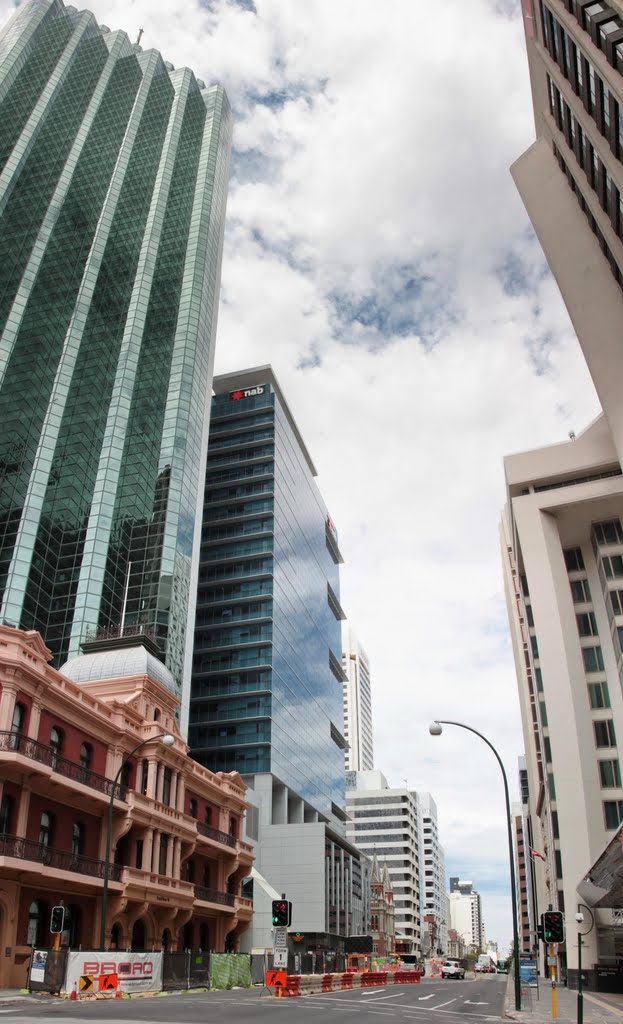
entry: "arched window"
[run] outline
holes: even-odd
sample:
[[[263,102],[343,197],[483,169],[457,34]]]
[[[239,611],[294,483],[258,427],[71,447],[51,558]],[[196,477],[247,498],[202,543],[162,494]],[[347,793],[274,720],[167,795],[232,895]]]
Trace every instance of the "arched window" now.
[[[80,908],[73,904],[69,904],[65,909],[64,927],[62,937],[62,942],[70,947],[77,947],[80,943],[80,925],[81,917]]]
[[[200,926],[200,937],[199,941],[200,949],[204,951],[209,950],[209,929],[207,924],[203,923]]]
[[[169,951],[171,944],[171,934],[169,928],[164,928],[162,935],[161,946],[163,951]]]
[[[51,731],[49,744],[52,750],[51,767],[56,769],[58,758],[61,754],[63,745],[63,732],[59,727],[54,726]]]
[[[229,820],[229,835],[235,839],[237,835],[237,820],[235,817],[231,816]]]
[[[50,738],[50,746],[56,754],[61,754],[63,745],[63,732],[59,727],[55,726],[51,729]]]
[[[184,926],[183,933],[183,944],[185,950],[193,950],[194,934],[194,929],[192,921],[190,921]]]
[[[203,870],[203,885],[206,889],[210,887],[210,867],[208,863],[205,863]]]
[[[145,926],[143,920],[139,918],[133,925],[131,943],[131,948],[134,950],[143,950],[145,947]]]
[[[14,750],[18,750],[20,745],[20,737],[23,732],[26,710],[24,705],[20,703],[16,703],[14,707],[11,730],[10,745],[10,749]]]
[[[189,815],[193,818],[197,818],[197,802],[195,798],[191,798],[189,802]]]
[[[161,717],[161,713],[160,709],[156,708],[154,710],[153,716],[153,720],[157,722],[160,721]]]
[[[160,875],[166,875],[167,866],[168,836],[162,833],[160,837],[159,856],[159,863],[158,870]]]
[[[122,938],[121,925],[117,922],[112,926],[111,931],[111,949],[116,950],[120,949]]]
[[[195,865],[193,860],[189,859],[185,864],[185,871],[186,881],[193,884],[195,877]]]
[[[141,792],[143,796],[147,796],[149,763],[147,759],[142,760],[141,773]]]
[[[73,858],[78,858],[83,853],[84,847],[84,839],[85,829],[83,823],[74,823],[72,827],[72,832],[71,853]]]
[[[130,762],[126,762],[123,767],[120,778],[120,784],[125,787],[129,787],[130,782],[131,766]]]
[[[40,819],[39,842],[42,846],[47,847],[52,846],[54,817],[48,812],[43,812]]]
[[[22,703],[16,703],[14,707],[11,732],[21,734],[23,730],[25,721],[26,709]]]
[[[11,796],[7,794],[2,797],[2,802],[0,806],[0,834],[5,835],[10,834],[13,818],[13,812],[14,802]]]
[[[91,768],[93,747],[87,742],[81,744],[79,760],[80,765],[83,769],[87,770]]]
[[[27,937],[26,941],[28,945],[33,946],[41,945],[41,941],[43,930],[43,905],[38,901],[34,901],[30,904],[29,911]]]
[[[206,825],[212,825],[212,808],[208,805],[206,805],[204,815],[204,820]]]

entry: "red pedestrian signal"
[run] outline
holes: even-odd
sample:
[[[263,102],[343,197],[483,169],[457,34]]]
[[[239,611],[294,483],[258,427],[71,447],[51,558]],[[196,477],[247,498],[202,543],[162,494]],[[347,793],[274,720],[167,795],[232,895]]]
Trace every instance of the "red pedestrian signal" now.
[[[565,933],[564,916],[562,912],[558,911],[547,911],[542,914],[543,937],[544,942],[549,943],[564,943]]]
[[[291,922],[291,902],[284,900],[272,900],[272,923],[274,927],[289,926]]]
[[[53,934],[58,934],[62,933],[64,925],[65,909],[62,905],[52,907],[50,923],[50,932]]]

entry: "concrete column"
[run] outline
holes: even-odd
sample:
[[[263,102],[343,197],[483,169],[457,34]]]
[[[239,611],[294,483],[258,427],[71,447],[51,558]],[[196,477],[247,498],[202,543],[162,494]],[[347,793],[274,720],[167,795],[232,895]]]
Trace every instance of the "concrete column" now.
[[[25,838],[27,834],[27,829],[29,813],[31,792],[29,786],[22,786],[17,818],[16,835],[20,838]]]
[[[0,695],[0,731],[10,731],[11,729],[14,710],[17,692],[17,686],[10,683],[3,685]]]
[[[157,761],[153,758],[148,761],[148,777],[147,792],[146,796],[151,799],[156,799],[156,779]]]
[[[143,870],[152,871],[153,846],[154,842],[154,830],[149,828],[145,830],[144,840],[143,863]]]
[[[172,877],[179,880],[180,876],[181,844],[181,839],[177,836],[173,841],[174,852],[173,855],[173,862]]]
[[[31,708],[28,725],[27,733],[28,737],[37,740],[39,733],[40,723],[42,708],[41,704],[33,703]]]
[[[166,874],[169,878],[173,877],[174,848],[175,841],[172,836],[167,836],[168,841],[166,863]]]

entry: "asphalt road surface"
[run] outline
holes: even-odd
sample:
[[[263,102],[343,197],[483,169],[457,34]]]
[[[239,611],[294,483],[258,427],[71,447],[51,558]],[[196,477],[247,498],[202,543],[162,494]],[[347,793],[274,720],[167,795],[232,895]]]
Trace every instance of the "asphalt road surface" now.
[[[117,1024],[148,1022],[155,1024],[294,1024],[317,1021],[321,1024],[343,1024],[350,1019],[391,1024],[469,1024],[468,1018],[473,1018],[473,1024],[484,1024],[488,1021],[500,1021],[508,977],[491,975],[462,981],[454,979],[423,979],[422,984],[328,993],[314,996],[277,999],[262,988],[105,1001],[71,1001],[55,998],[28,998],[0,1004],[0,1021],[33,1024],[54,1020],[69,1024],[88,1024],[92,1022],[113,1021]]]

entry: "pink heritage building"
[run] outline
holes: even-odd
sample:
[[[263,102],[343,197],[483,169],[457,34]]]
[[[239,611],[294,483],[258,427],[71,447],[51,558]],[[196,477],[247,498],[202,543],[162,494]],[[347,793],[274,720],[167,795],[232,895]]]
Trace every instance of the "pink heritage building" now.
[[[238,772],[212,774],[189,757],[174,716],[179,702],[170,673],[154,654],[146,637],[136,638],[135,646],[87,645],[88,652],[70,660],[59,673],[48,664],[51,655],[38,633],[0,627],[0,979],[0,988],[23,986],[32,946],[52,947],[54,937],[49,932],[51,908],[62,901],[66,909],[62,944],[85,949],[99,949],[107,831],[113,781],[131,750],[147,740],[124,767],[112,799],[112,822],[105,945],[112,949],[193,949],[235,951],[252,915],[252,902],[241,896],[241,882],[251,871],[253,848],[241,840],[246,788]],[[162,744],[162,733],[174,736],[172,747]]]

